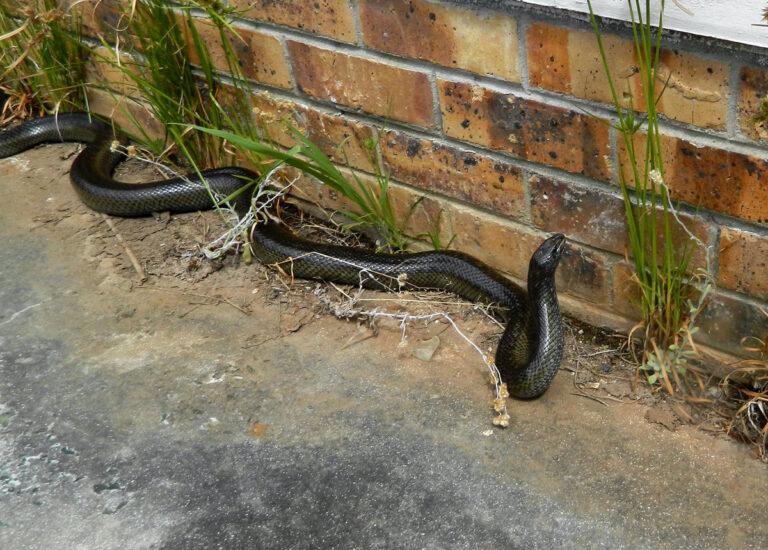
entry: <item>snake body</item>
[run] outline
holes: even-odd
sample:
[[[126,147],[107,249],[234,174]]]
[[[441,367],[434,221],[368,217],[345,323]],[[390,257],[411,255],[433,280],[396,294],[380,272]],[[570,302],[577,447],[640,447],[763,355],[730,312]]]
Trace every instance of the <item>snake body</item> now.
[[[497,304],[509,310],[507,324],[496,352],[496,364],[511,396],[522,398],[535,398],[547,390],[559,367],[564,349],[564,331],[555,288],[555,272],[563,252],[565,240],[562,234],[552,235],[542,243],[530,259],[527,293],[488,266],[471,256],[456,251],[437,251],[397,254],[374,253],[355,248],[322,244],[299,238],[277,224],[271,222],[254,225],[251,246],[254,256],[263,264],[279,264],[294,277],[326,280],[378,289],[423,288],[447,290],[472,301]],[[115,180],[112,173],[124,155],[112,150],[113,141],[124,141],[111,125],[79,112],[33,119],[0,134],[0,158],[11,156],[41,143],[69,141],[82,142],[88,144],[75,160],[70,171],[70,179],[81,200],[93,210],[117,216],[141,216],[160,211],[185,212],[209,209],[214,206],[214,200],[197,175],[130,185]],[[239,168],[219,168],[201,172],[213,194],[228,196],[256,175],[248,170]]]

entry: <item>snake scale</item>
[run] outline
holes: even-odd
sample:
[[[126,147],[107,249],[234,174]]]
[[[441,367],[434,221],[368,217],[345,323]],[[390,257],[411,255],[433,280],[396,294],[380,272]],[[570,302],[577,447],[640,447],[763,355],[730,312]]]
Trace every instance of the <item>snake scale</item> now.
[[[497,304],[508,309],[508,321],[496,353],[496,364],[511,396],[519,398],[534,398],[545,392],[559,368],[564,348],[564,331],[555,288],[555,272],[564,250],[565,238],[559,233],[546,239],[533,254],[529,265],[527,293],[488,266],[471,256],[456,251],[436,251],[396,254],[375,253],[349,247],[321,244],[299,238],[277,224],[270,222],[254,225],[251,246],[255,257],[264,264],[280,264],[295,277],[326,280],[381,289],[411,287],[447,290],[469,300]],[[122,154],[111,150],[114,139],[123,139],[110,125],[83,113],[72,113],[34,119],[0,133],[0,158],[11,156],[41,143],[69,141],[82,142],[88,144],[74,161],[70,171],[71,181],[82,202],[96,211],[119,216],[141,216],[160,211],[185,212],[209,209],[214,206],[211,196],[194,173],[186,179],[179,178],[136,184],[121,183],[113,178],[114,167],[124,158]],[[256,175],[242,168],[219,168],[201,172],[215,193],[226,197]]]

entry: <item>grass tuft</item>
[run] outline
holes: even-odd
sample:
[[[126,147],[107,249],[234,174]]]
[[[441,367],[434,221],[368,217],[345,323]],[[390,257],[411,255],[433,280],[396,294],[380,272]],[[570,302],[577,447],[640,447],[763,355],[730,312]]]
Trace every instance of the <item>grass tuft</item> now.
[[[628,89],[629,107],[624,108],[614,83],[596,17],[588,0],[591,21],[616,112],[615,128],[627,152],[628,161],[619,163],[619,181],[624,202],[631,256],[635,269],[633,278],[640,291],[639,308],[644,346],[641,370],[646,373],[649,384],[660,384],[673,395],[681,386],[680,377],[687,373],[689,362],[697,353],[692,337],[696,332],[695,319],[706,304],[706,300],[714,285],[710,275],[711,249],[689,230],[679,218],[664,178],[664,167],[657,105],[667,85],[658,73],[665,1],[661,1],[659,18],[655,26],[650,22],[651,0],[627,0],[639,77],[641,81],[645,114],[641,117],[636,113],[632,91]],[[690,275],[690,261],[697,245],[705,248],[707,255],[707,268]],[[692,298],[698,288],[698,298]],[[646,139],[640,140],[642,130]]]

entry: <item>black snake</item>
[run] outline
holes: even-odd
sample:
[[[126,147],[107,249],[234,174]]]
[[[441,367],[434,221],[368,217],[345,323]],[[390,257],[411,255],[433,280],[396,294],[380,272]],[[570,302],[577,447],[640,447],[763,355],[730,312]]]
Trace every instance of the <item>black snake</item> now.
[[[496,353],[496,364],[511,396],[530,399],[540,395],[548,388],[560,365],[564,346],[564,331],[555,288],[555,271],[562,255],[565,242],[564,236],[559,233],[546,239],[532,256],[529,267],[527,293],[475,258],[455,251],[437,251],[397,254],[372,253],[354,248],[321,244],[301,239],[273,222],[254,225],[251,246],[255,257],[265,264],[281,263],[294,276],[379,288],[415,287],[447,290],[470,300],[497,304],[509,310],[509,319]],[[140,216],[160,211],[185,212],[209,209],[214,206],[214,200],[197,175],[138,184],[127,184],[115,180],[111,174],[124,155],[111,149],[115,134],[112,126],[82,113],[73,113],[35,119],[0,133],[0,158],[11,156],[43,142],[76,141],[88,144],[74,161],[70,173],[72,183],[82,202],[96,211],[119,216]],[[220,196],[227,196],[257,175],[242,168],[221,168],[201,172],[212,190]]]

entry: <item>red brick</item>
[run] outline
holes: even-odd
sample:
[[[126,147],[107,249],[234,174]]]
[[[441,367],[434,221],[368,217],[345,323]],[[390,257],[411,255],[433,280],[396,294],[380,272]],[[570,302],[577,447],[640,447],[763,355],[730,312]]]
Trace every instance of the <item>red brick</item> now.
[[[756,68],[744,67],[740,72],[740,85],[738,97],[738,103],[739,123],[742,133],[754,140],[759,140],[763,142],[768,142],[768,121],[758,122],[753,119],[761,113],[763,102],[768,95],[768,71]]]
[[[430,128],[435,127],[431,86],[427,75],[371,60],[327,49],[323,49],[291,40],[288,45],[292,61],[294,73],[298,86],[304,93],[355,109],[408,123]]]
[[[594,34],[590,31],[579,31],[533,22],[526,34],[529,77],[531,85],[588,100],[613,103],[613,98]],[[657,86],[658,91],[668,84],[657,106],[658,111],[671,119],[707,128],[725,129],[727,104],[729,92],[729,68],[726,63],[704,59],[692,53],[675,50],[662,50],[660,57]],[[635,49],[632,41],[608,34],[602,34],[602,41],[608,60],[614,86],[623,107],[630,107],[630,95],[635,109],[643,111],[645,102]]]
[[[730,289],[763,299],[768,301],[768,237],[744,232],[739,230],[723,227],[721,233],[718,284],[722,287]]]
[[[313,1],[301,0],[231,0],[230,4],[240,11],[244,11],[244,17],[255,19],[299,29],[311,33],[329,37],[338,40],[348,42],[356,42],[354,19],[348,0],[317,0]]]
[[[495,149],[507,151],[519,157],[543,164],[605,180],[610,179],[609,154],[609,135],[608,126],[598,119],[569,110],[467,84],[440,80],[439,89],[444,130],[447,135]]]
[[[515,82],[520,82],[516,21],[508,16],[484,14],[453,6],[419,0],[408,2],[400,0],[360,0],[360,14],[364,43],[378,50],[406,57],[425,60],[448,67],[462,69]]]
[[[385,132],[381,141],[382,156],[393,177],[399,180],[423,189],[437,192],[461,200],[475,204],[517,219],[527,217],[527,207],[524,188],[520,170],[512,165],[430,141],[407,136],[401,132]]]
[[[664,135],[661,143],[666,181],[673,197],[698,206],[755,222],[768,223],[768,187],[764,184],[768,176],[768,160],[707,146],[699,146],[682,139]],[[636,159],[644,159],[646,134],[639,132],[635,138]],[[627,166],[628,158],[623,140],[619,140],[619,156]]]

